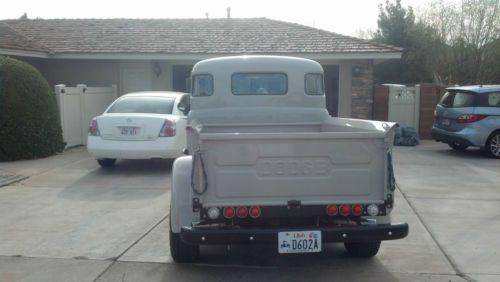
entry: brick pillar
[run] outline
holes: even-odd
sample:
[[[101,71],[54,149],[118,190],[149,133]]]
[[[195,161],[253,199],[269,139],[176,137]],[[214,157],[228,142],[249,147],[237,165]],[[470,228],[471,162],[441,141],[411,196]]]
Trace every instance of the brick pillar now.
[[[374,95],[373,112],[373,119],[375,120],[384,121],[388,121],[389,103],[389,93],[390,91],[388,86],[380,85],[376,85],[378,86],[374,86],[374,92],[373,90]]]
[[[351,118],[369,119],[373,119],[373,64],[372,60],[360,60],[358,61],[354,61],[352,65],[352,69],[351,106]]]
[[[424,83],[420,85],[420,106],[419,135],[421,139],[431,139],[431,133],[432,127],[434,120],[434,111],[438,103],[442,96],[445,92],[445,88],[446,87],[434,84]]]

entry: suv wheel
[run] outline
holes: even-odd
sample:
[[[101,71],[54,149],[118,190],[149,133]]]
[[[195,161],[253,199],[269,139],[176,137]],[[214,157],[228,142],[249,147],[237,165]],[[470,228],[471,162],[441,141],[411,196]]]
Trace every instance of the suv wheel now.
[[[455,142],[451,142],[447,144],[450,145],[448,146],[455,150],[464,150],[469,146],[465,145]]]
[[[496,131],[489,137],[485,147],[485,150],[489,155],[490,156],[494,158],[500,158],[500,131]]]

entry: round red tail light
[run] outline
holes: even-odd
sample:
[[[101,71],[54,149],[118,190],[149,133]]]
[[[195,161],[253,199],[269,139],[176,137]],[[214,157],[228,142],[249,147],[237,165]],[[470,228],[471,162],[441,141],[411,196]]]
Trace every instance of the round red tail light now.
[[[261,214],[261,210],[260,207],[254,207],[256,206],[249,208],[249,213],[250,217],[254,218],[258,218]]]
[[[360,204],[354,204],[352,207],[352,213],[354,216],[358,216],[362,215],[363,211],[363,206]]]
[[[248,209],[245,207],[238,207],[236,211],[236,215],[240,218],[242,218],[247,217],[248,213]]]
[[[350,215],[351,210],[351,206],[349,205],[344,204],[340,206],[339,211],[342,216],[346,216]]]
[[[231,207],[225,207],[223,210],[223,214],[225,218],[229,219],[234,217],[235,215],[235,209]]]
[[[337,205],[328,205],[326,208],[326,213],[330,216],[332,216],[337,215],[338,211],[338,209]]]

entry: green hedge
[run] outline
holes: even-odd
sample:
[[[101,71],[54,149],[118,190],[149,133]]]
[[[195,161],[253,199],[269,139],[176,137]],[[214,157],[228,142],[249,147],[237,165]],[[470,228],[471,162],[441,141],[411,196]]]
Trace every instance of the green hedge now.
[[[47,157],[63,150],[64,146],[60,121],[55,96],[44,77],[32,66],[27,63],[7,57],[0,57],[0,161],[6,161]]]

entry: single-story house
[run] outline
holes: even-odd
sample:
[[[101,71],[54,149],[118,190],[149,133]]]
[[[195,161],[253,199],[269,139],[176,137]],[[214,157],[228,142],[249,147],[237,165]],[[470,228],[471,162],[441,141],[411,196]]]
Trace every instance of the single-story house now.
[[[252,18],[244,19],[229,18],[225,19],[36,19],[0,20],[0,55],[8,55],[28,62],[37,67],[52,85],[61,84],[72,86],[83,83],[89,86],[102,86],[117,85],[119,94],[142,90],[165,90],[186,91],[191,68],[197,62],[203,59],[220,56],[248,54],[297,56],[315,60],[323,65],[325,72],[325,86],[327,94],[327,108],[333,116],[364,118],[372,118],[373,90],[373,65],[384,60],[401,58],[402,49],[297,24],[263,18]]]

